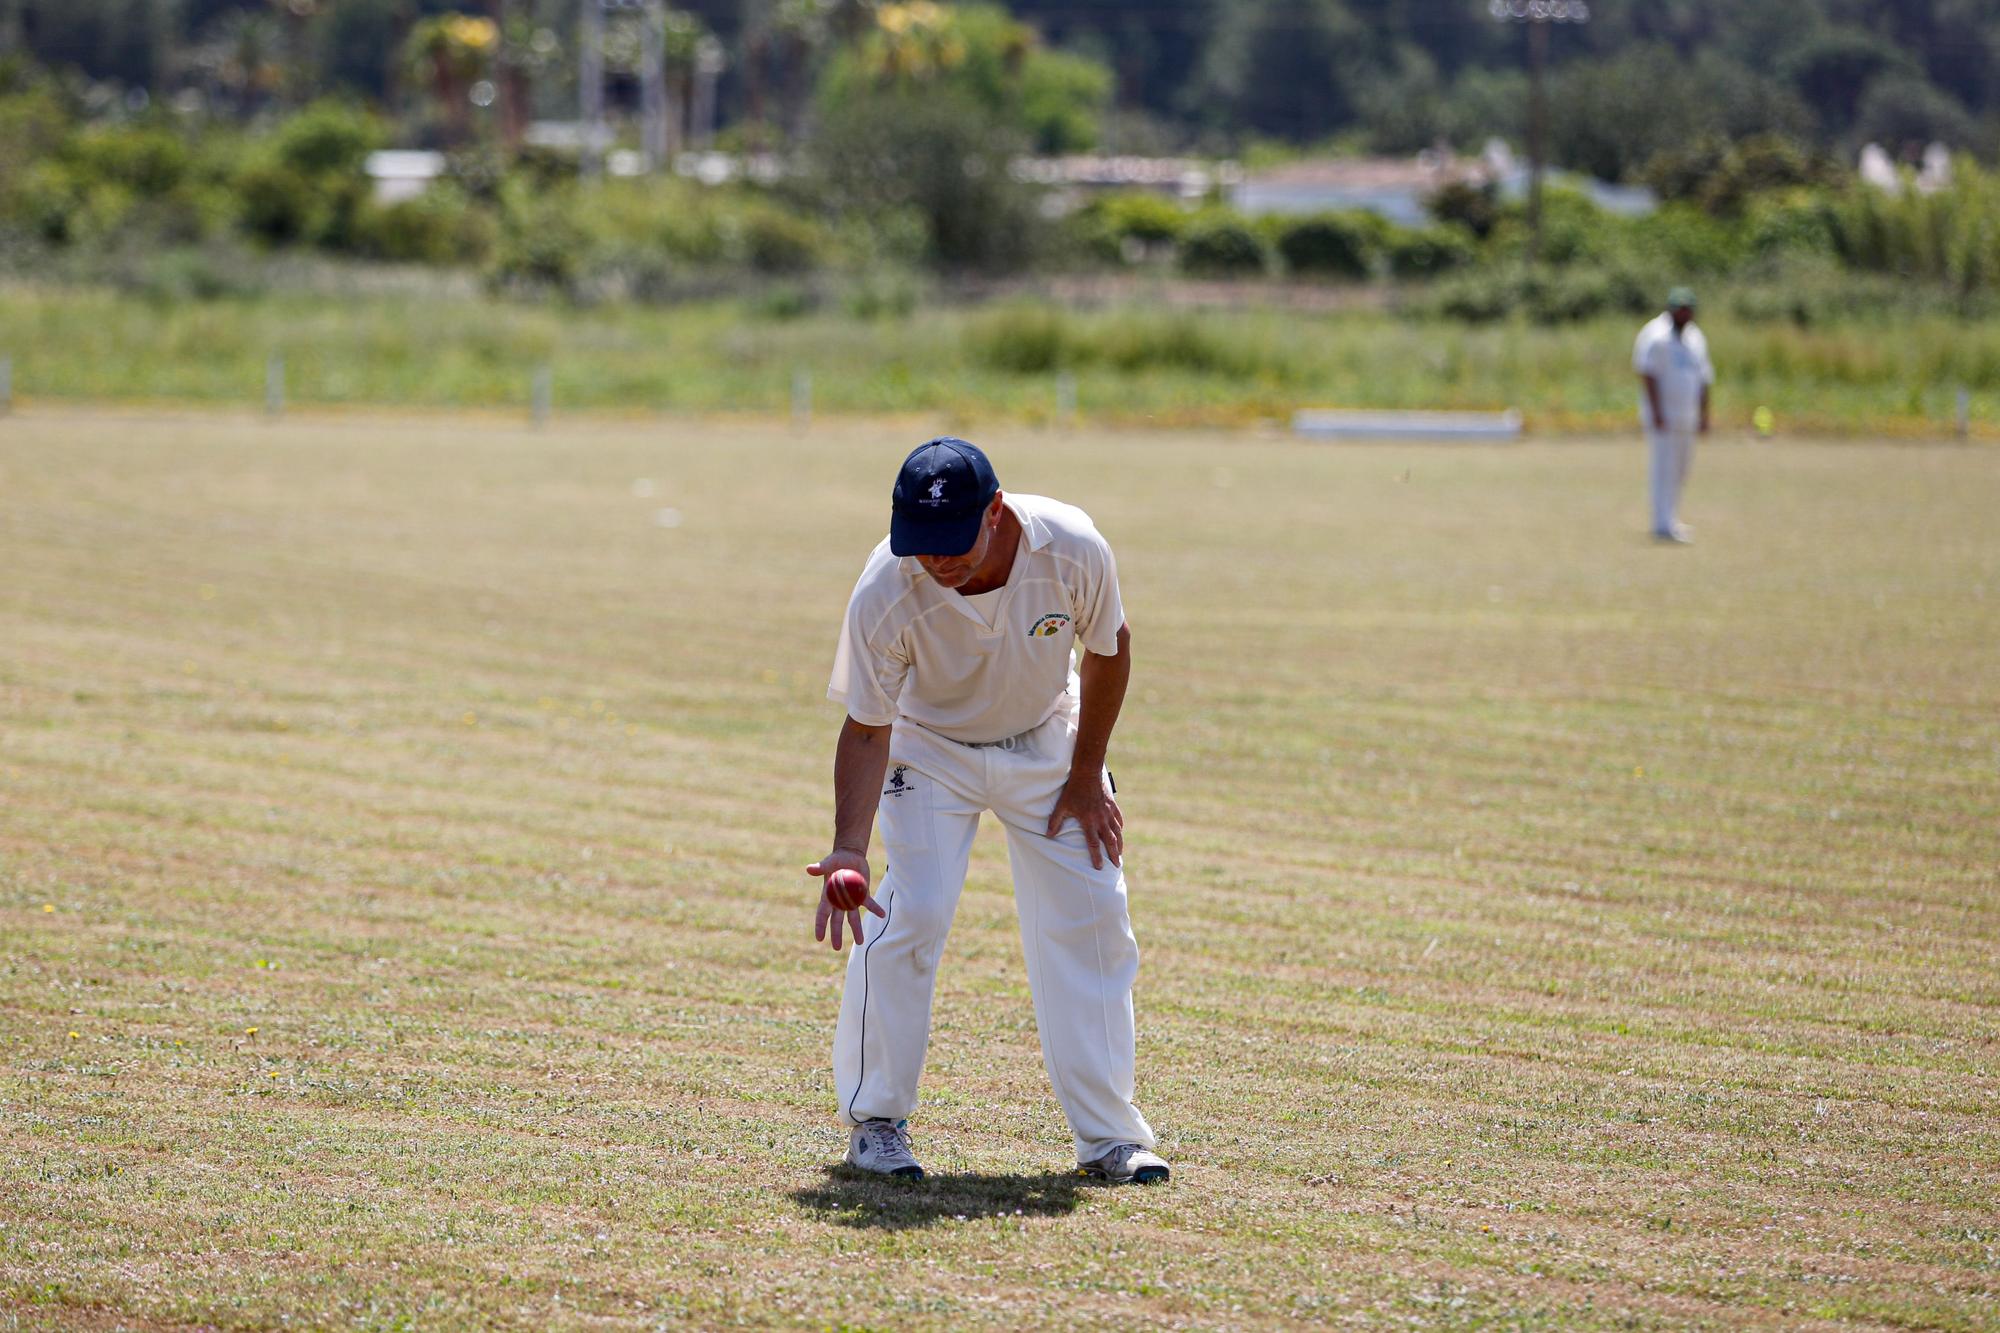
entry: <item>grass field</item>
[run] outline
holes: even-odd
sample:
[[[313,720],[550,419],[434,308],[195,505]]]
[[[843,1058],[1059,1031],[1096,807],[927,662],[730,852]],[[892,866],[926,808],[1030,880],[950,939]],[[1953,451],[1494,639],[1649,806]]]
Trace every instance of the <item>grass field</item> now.
[[[930,422],[844,423],[808,434],[688,417],[530,432],[479,420],[294,420],[41,411],[0,422],[0,1322],[32,1327],[1272,1327],[1307,1322],[1456,1327],[1993,1327],[2000,1319],[2000,538],[2000,455],[1987,448],[1714,444],[1696,462],[1688,550],[1643,541],[1642,457],[1630,441],[1472,449],[1303,445],[1245,434],[985,433],[1006,483],[1084,503],[1119,549],[1139,666],[1115,748],[1140,946],[1141,1099],[1177,1168],[1167,1188],[1079,1188],[1038,1058],[998,836],[985,830],[944,968],[918,1145],[937,1178],[916,1188],[847,1179],[825,1070],[842,962],[812,944],[806,862],[825,848],[835,712],[821,694],[843,597],[884,520],[892,466]]]

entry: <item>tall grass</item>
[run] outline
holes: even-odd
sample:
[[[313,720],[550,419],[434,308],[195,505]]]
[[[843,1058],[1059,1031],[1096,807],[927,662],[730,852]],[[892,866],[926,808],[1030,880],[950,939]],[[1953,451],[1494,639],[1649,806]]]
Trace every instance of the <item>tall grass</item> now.
[[[1953,161],[1954,180],[1948,188],[1926,195],[1907,187],[1894,196],[1875,189],[1857,189],[1840,198],[1831,208],[1832,232],[1840,258],[1854,268],[1886,272],[1940,283],[1967,297],[2000,289],[2000,176],[1981,169],[1971,158],[1962,155]]]
[[[283,356],[289,404],[526,410],[536,369],[551,367],[557,410],[783,412],[795,372],[810,372],[819,411],[926,412],[957,419],[1048,420],[1055,410],[1054,374],[1075,375],[1081,414],[1100,421],[1238,425],[1318,404],[1394,409],[1520,407],[1538,431],[1623,428],[1636,409],[1628,355],[1637,320],[1615,315],[1547,328],[1516,320],[1473,326],[1369,311],[1177,310],[1152,304],[1083,312],[1033,302],[983,308],[922,308],[905,317],[862,319],[830,310],[720,301],[661,307],[614,305],[589,310],[463,295],[384,292],[338,300],[294,291],[208,302],[164,302],[102,290],[19,285],[0,289],[0,353],[13,358],[16,394],[26,401],[261,403],[268,357]],[[2000,325],[1931,313],[1813,322],[1747,318],[1719,289],[1704,316],[1720,377],[1716,404],[1725,427],[1768,405],[1783,429],[1914,434],[1944,428],[1957,387],[1971,389],[1975,419],[2000,417]]]

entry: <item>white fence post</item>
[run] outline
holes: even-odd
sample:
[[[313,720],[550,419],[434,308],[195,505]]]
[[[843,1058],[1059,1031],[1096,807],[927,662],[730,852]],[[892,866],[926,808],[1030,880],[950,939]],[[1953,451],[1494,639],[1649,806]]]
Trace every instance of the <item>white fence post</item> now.
[[[1970,429],[1970,394],[1966,387],[1962,386],[1957,389],[1956,404],[1956,436],[1962,440],[1968,438]]]
[[[1074,426],[1077,409],[1077,383],[1074,375],[1068,371],[1060,371],[1057,376],[1055,385],[1056,403],[1056,421],[1059,426],[1065,427]]]
[[[285,378],[284,361],[281,354],[274,353],[268,358],[265,392],[265,406],[267,414],[274,417],[281,415],[284,408]]]
[[[13,376],[11,356],[0,355],[0,416],[11,412],[13,392]]]
[[[543,364],[534,371],[531,388],[531,413],[533,425],[537,428],[546,427],[552,410],[552,367]]]
[[[792,382],[791,403],[794,430],[803,431],[809,427],[812,413],[812,379],[809,372],[802,369],[795,371]]]

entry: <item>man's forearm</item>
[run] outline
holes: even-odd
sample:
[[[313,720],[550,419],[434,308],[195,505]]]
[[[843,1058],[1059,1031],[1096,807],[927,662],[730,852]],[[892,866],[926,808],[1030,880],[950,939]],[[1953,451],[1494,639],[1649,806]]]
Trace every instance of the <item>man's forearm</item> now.
[[[848,718],[843,722],[836,749],[834,769],[835,807],[834,848],[866,855],[879,802],[882,781],[887,765],[891,728],[866,726]]]
[[[1111,656],[1102,656],[1086,651],[1079,668],[1080,699],[1078,732],[1070,769],[1072,779],[1081,774],[1095,774],[1103,769],[1110,737],[1120,714],[1130,675],[1131,656],[1128,630],[1121,626],[1118,638],[1118,652]]]
[[[1657,428],[1664,426],[1659,389],[1657,378],[1651,375],[1643,375],[1642,379],[1650,409],[1652,424]]]

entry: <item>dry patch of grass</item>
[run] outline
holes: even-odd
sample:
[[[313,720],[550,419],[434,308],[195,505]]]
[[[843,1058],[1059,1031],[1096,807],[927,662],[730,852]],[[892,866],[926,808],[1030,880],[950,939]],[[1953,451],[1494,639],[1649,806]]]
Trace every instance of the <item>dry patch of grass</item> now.
[[[1458,1326],[1990,1326],[2000,1315],[2000,1120],[1995,1117],[2000,888],[1998,458],[1980,449],[1716,445],[1697,461],[1692,550],[1646,545],[1637,445],[1336,449],[1237,436],[1009,434],[988,439],[1008,484],[1085,503],[1119,547],[1140,665],[1113,757],[1132,828],[1130,876],[1141,947],[1142,1099],[1178,1169],[1168,1189],[1081,1188],[1039,1063],[999,842],[982,838],[943,974],[918,1143],[938,1179],[911,1189],[844,1174],[825,1067],[840,971],[811,941],[804,862],[823,848],[834,713],[820,696],[836,618],[916,425],[784,431],[694,419],[530,433],[474,424],[34,414],[0,425],[0,1291],[16,1321],[71,1326],[339,1326],[1264,1327],[1311,1321]]]

